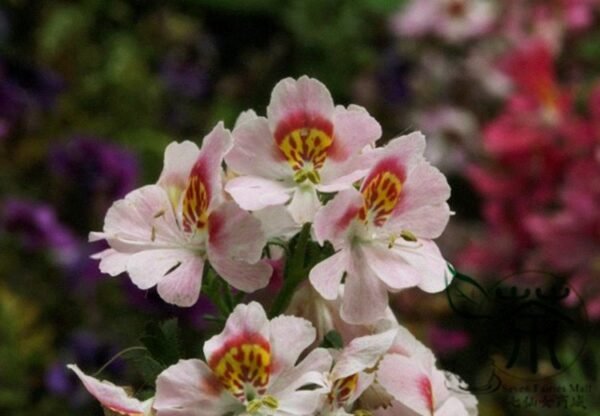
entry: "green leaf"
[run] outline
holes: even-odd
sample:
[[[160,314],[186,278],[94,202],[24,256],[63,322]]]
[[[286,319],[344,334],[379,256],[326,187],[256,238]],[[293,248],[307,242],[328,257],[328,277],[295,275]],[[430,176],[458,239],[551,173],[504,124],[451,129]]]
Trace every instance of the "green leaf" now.
[[[343,341],[341,336],[337,331],[333,330],[331,330],[325,335],[321,345],[322,347],[327,348],[342,349],[343,347]]]
[[[153,359],[164,367],[166,367],[177,362],[180,356],[179,331],[176,318],[158,324],[153,321],[146,326],[145,333],[140,340],[147,349]]]

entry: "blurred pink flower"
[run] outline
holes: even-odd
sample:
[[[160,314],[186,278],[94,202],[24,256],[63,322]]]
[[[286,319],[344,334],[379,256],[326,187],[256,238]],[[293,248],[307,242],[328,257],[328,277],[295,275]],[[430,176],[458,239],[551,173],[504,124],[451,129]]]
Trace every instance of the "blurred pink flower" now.
[[[493,2],[486,0],[414,0],[402,10],[392,17],[391,24],[392,31],[401,36],[421,37],[427,35],[434,35],[451,42],[458,42],[481,35],[490,29],[496,17],[496,11]]]

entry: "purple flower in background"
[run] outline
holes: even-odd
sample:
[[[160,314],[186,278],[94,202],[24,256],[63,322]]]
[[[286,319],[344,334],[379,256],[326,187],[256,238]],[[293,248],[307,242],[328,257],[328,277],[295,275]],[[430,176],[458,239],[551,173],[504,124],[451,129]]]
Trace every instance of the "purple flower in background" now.
[[[138,165],[137,160],[133,154],[116,145],[94,137],[76,136],[54,149],[50,156],[50,166],[52,173],[70,188],[79,194],[78,198],[95,199],[100,199],[103,204],[109,204],[113,201],[122,197],[135,186],[138,174]]]
[[[3,200],[0,218],[0,228],[6,232],[15,235],[25,249],[32,251],[50,249],[54,254],[58,263],[63,264],[71,264],[78,255],[78,242],[71,230],[59,221],[53,208],[48,204],[13,198]]]
[[[61,77],[47,69],[42,69],[16,62],[0,61],[0,141],[9,135],[17,123],[25,123],[25,128],[36,119],[31,114],[38,110],[48,111],[53,107],[58,95],[64,88],[64,83]],[[0,27],[2,24],[0,15]]]

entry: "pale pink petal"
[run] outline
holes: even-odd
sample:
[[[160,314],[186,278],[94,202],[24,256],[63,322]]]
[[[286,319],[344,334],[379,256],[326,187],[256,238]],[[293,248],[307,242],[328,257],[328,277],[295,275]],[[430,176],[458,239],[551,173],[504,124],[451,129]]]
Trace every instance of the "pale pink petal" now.
[[[130,255],[117,252],[113,249],[106,249],[102,251],[91,256],[92,259],[96,259],[100,260],[99,266],[100,272],[108,274],[112,276],[116,276],[126,271],[127,264]]]
[[[415,286],[419,284],[421,280],[422,270],[417,269],[405,259],[399,251],[380,243],[381,244],[363,245],[361,248],[367,263],[375,275],[385,283],[391,290],[398,290]]]
[[[164,301],[182,307],[190,307],[196,303],[200,293],[204,263],[202,258],[192,254],[189,258],[184,261],[176,268],[158,281],[157,286],[157,292]]]
[[[458,399],[454,397],[450,397],[449,399],[444,402],[442,406],[435,411],[434,416],[469,416],[469,414],[463,403]]]
[[[312,115],[318,115],[325,118],[329,118],[332,114],[334,110],[333,100],[325,85],[315,79],[303,76],[296,80],[289,78],[284,79],[277,83],[272,92],[271,99],[267,109],[267,115],[272,132],[275,131],[279,123],[292,114],[302,113]]]
[[[399,233],[403,231],[409,231],[419,238],[434,239],[440,236],[445,229],[452,214],[447,203],[443,203],[438,205],[432,205],[426,206],[409,211],[400,213],[396,216],[391,218],[386,224],[386,229]]]
[[[230,152],[226,155],[225,160],[229,168],[238,174],[256,176],[276,180],[293,176],[293,171],[278,146],[269,127],[267,120],[263,117],[262,117],[240,123],[233,131],[234,145]]]
[[[301,224],[312,222],[316,213],[321,206],[321,204],[315,189],[311,187],[300,187],[295,190],[288,208],[289,212],[296,223]]]
[[[388,351],[396,337],[397,331],[393,329],[382,333],[355,338],[345,347],[337,358],[334,366],[331,372],[331,376],[333,380],[341,379],[374,367],[384,354]]]
[[[256,302],[252,302],[246,305],[242,303],[236,307],[226,321],[225,327],[221,333],[214,336],[205,343],[203,349],[207,362],[210,362],[214,354],[226,346],[227,342],[237,339],[242,336],[261,336],[266,342],[269,338],[269,322],[262,306]]]
[[[427,161],[423,161],[415,166],[410,172],[409,176],[403,186],[402,192],[406,195],[399,205],[401,210],[410,210],[427,205],[439,204],[445,202],[450,196],[451,191],[446,178],[438,169],[432,166]]]
[[[231,196],[243,209],[253,211],[265,208],[266,206],[281,205],[287,203],[290,199],[293,185],[253,176],[244,176],[232,179],[225,184],[225,189]]]
[[[230,132],[224,128],[223,123],[219,122],[208,135],[204,137],[201,149],[193,169],[193,174],[199,176],[205,186],[210,199],[209,207],[209,211],[220,202],[222,195],[222,164],[225,154],[231,149],[233,142]]]
[[[156,285],[169,271],[173,270],[177,267],[181,267],[185,263],[195,261],[195,255],[190,251],[183,249],[153,249],[131,254],[127,263],[127,271],[133,283],[139,288],[143,290],[148,289]],[[187,270],[187,265],[183,267]],[[201,274],[198,278],[200,280]]]
[[[264,259],[253,264],[243,261],[232,260],[229,256],[223,256],[218,252],[212,251],[209,245],[208,258],[211,265],[220,276],[232,286],[237,289],[245,292],[250,293],[262,288],[266,287],[272,274],[273,269]]]
[[[169,367],[158,376],[156,383],[156,392],[154,407],[157,412],[157,416],[211,416],[225,414],[229,411],[238,411],[243,410],[241,403],[231,396],[222,386],[205,363],[196,359],[181,360],[176,364]]]
[[[414,132],[407,135],[401,136],[392,140],[383,148],[379,148],[373,151],[373,156],[377,156],[377,162],[365,179],[364,184],[368,184],[375,175],[379,174],[382,169],[389,170],[391,169],[404,181],[409,172],[421,162],[423,161],[423,155],[425,148],[425,138],[423,134],[419,132]]]
[[[174,142],[170,143],[165,149],[163,169],[157,184],[166,189],[173,187],[180,189],[184,189],[186,185],[189,175],[198,157],[200,151],[197,145],[190,141],[185,141],[180,143]]]
[[[308,321],[301,318],[290,316],[280,316],[273,319],[270,323],[270,338],[272,358],[272,376],[293,367],[301,353],[313,343],[316,337],[316,331],[312,324]]]
[[[381,137],[382,130],[379,124],[363,107],[352,105],[347,109],[341,106],[336,107],[333,115],[334,133],[334,141],[332,146],[328,152],[327,162],[323,169],[324,171],[328,162],[341,162],[357,154],[366,146],[372,144]]]
[[[234,129],[243,124],[246,122],[254,120],[258,118],[258,116],[256,112],[252,109],[241,112],[237,118],[234,124]]]
[[[294,221],[286,207],[282,205],[277,206],[271,206],[252,212],[252,215],[260,221],[262,229],[267,240],[275,238],[281,238],[286,239],[290,238],[300,230],[300,226]]]
[[[337,298],[339,288],[343,275],[349,266],[348,250],[342,249],[328,258],[322,261],[313,267],[309,274],[309,278],[312,285],[319,293],[324,298],[328,300],[333,300]]]
[[[433,241],[427,240],[420,240],[412,246],[403,245],[402,247],[396,248],[398,253],[412,266],[420,272],[420,282],[418,286],[420,289],[429,293],[436,293],[442,291],[450,284],[452,277],[446,262],[442,256],[437,246]]]
[[[104,223],[104,236],[112,247],[119,251],[126,251],[131,252],[155,247],[160,248],[178,246],[182,239],[168,196],[164,189],[156,185],[148,185],[130,192],[124,199],[115,202],[108,211]],[[97,238],[99,234],[91,234],[90,238]]]
[[[321,183],[316,186],[319,191],[328,193],[340,191],[351,188],[358,181],[365,177],[373,163],[373,155],[359,155],[340,163],[326,163],[320,173],[321,177]]]
[[[411,358],[396,354],[388,354],[381,361],[377,371],[377,380],[395,399],[416,412],[420,415],[429,416],[433,414],[434,410],[434,400],[429,371],[424,368],[421,362],[417,359]]]
[[[331,354],[325,349],[321,348],[317,348],[313,350],[297,365],[284,371],[278,375],[272,381],[269,387],[268,392],[279,398],[286,393],[294,392],[299,388],[307,384],[315,384],[321,387],[326,386],[325,373],[330,370],[332,362]]]
[[[208,248],[212,255],[230,259],[237,261],[243,261],[251,263],[256,263],[261,257],[262,251],[266,243],[266,238],[262,230],[260,221],[247,212],[241,209],[233,201],[229,201],[222,204],[210,214],[208,221],[209,235],[208,244]]]
[[[342,301],[341,316],[344,321],[354,324],[366,324],[374,322],[379,319],[384,317],[388,301],[387,290],[385,286],[374,274],[369,268],[363,255],[360,250],[353,250],[351,254],[352,258],[352,269],[348,271],[345,282],[344,296]]]
[[[140,401],[128,395],[124,388],[115,385],[107,381],[101,381],[94,378],[83,373],[76,365],[71,364],[66,366],[74,372],[79,378],[88,392],[93,396],[105,407],[117,413],[129,416],[141,416],[146,414],[144,404]]]
[[[314,225],[314,229],[317,240],[321,245],[327,240],[331,242],[336,248],[343,246],[345,236],[350,226],[357,215],[359,210],[362,206],[362,195],[354,189],[349,189],[339,193],[330,201],[325,206],[321,207],[315,216]]]

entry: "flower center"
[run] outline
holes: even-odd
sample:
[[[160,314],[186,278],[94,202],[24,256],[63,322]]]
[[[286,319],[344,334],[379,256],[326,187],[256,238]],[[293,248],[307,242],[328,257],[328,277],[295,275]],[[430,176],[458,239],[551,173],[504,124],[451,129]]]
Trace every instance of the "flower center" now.
[[[236,397],[241,400],[245,399],[248,387],[260,395],[264,394],[269,381],[271,366],[271,357],[269,344],[261,340],[256,340],[257,342],[244,340],[236,345],[231,345],[219,355],[216,360],[211,360],[210,366],[214,373],[226,389],[227,389]],[[263,399],[260,403],[268,405]],[[248,405],[253,402],[252,399]]]
[[[466,5],[464,0],[452,0],[448,3],[447,8],[447,14],[454,18],[459,18],[463,17],[466,12]]]
[[[320,183],[319,171],[322,167],[327,157],[328,149],[333,145],[333,126],[329,121],[317,116],[309,116],[305,114],[299,114],[291,117],[278,126],[275,136],[278,147],[294,172],[294,179],[298,184],[308,180],[315,184]]]
[[[208,220],[208,213],[209,197],[206,186],[199,175],[192,173],[188,181],[184,194],[182,203],[183,231],[190,233],[194,233],[202,230],[206,228]]]
[[[362,193],[363,197],[363,205],[358,214],[359,218],[366,223],[371,222],[377,226],[383,225],[387,220],[398,203],[402,187],[402,183],[398,176],[389,171],[384,171],[374,176],[363,189]]]
[[[328,399],[329,403],[335,406],[340,407],[344,405],[350,398],[352,394],[355,390],[357,386],[358,380],[358,373],[339,379],[334,382],[330,392],[328,395]]]

